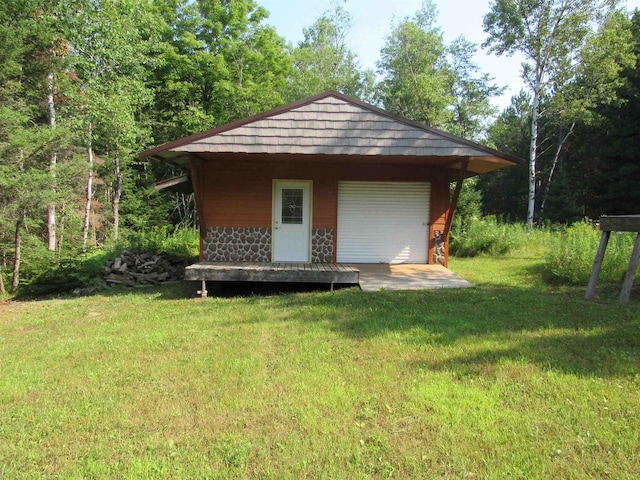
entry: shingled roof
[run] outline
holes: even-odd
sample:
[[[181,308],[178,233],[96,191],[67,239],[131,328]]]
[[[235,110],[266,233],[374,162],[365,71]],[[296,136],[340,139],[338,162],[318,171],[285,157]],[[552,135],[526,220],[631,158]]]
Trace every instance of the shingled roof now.
[[[330,91],[258,115],[177,140],[141,153],[140,158],[153,157],[178,164],[183,163],[190,154],[206,159],[222,154],[272,155],[358,157],[386,157],[391,162],[414,158],[428,164],[440,165],[447,164],[454,168],[456,158],[469,160],[467,172],[473,174],[483,173],[522,162],[516,158],[470,141],[395,115],[351,97]]]

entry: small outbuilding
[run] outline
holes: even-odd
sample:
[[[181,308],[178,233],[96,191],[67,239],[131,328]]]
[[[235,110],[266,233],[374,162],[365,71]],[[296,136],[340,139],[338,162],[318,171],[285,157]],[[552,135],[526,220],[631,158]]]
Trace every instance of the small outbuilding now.
[[[467,177],[482,174],[519,163],[519,159],[470,141],[395,115],[351,97],[330,91],[145,151],[139,156],[172,163],[186,172],[184,176],[169,181],[164,185],[174,188],[192,187],[195,194],[201,230],[200,262],[292,262],[316,264],[337,263],[430,263],[448,265],[448,235],[459,189],[451,196],[450,185]]]

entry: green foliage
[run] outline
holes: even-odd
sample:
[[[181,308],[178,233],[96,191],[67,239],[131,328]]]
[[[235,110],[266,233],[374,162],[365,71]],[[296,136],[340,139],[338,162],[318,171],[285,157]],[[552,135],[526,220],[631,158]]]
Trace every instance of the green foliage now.
[[[560,99],[564,90],[568,91],[578,75],[581,66],[576,62],[589,38],[594,35],[593,29],[614,9],[616,3],[605,0],[583,0],[574,2],[561,0],[495,0],[484,18],[484,29],[488,36],[484,46],[497,55],[518,53],[523,56],[522,77],[531,92],[531,103],[527,211],[527,223],[530,227],[534,221],[539,201],[540,168],[537,157],[546,149],[540,129],[540,120],[545,117],[562,117],[568,111],[568,124],[561,126],[568,131],[572,131],[576,112],[581,111],[586,100],[577,97],[571,102],[558,102],[556,110],[542,103],[553,104],[554,94],[561,92],[556,98]],[[550,182],[559,156],[568,137],[561,135],[555,149],[556,153],[553,159],[553,166],[548,176]],[[588,89],[572,89],[581,94]]]
[[[175,256],[193,259],[199,255],[199,231],[194,228],[187,228],[177,229],[173,231],[169,226],[163,226],[129,233],[126,242],[126,248],[133,251],[145,252],[157,254],[164,253]]]
[[[528,228],[522,223],[516,223],[500,220],[493,216],[474,218],[463,221],[454,217],[454,224],[451,234],[450,253],[458,257],[490,256],[523,255],[530,257],[542,257],[547,250],[550,239],[557,235],[558,226],[548,225]]]
[[[481,217],[481,193],[477,187],[477,177],[473,177],[468,179],[464,180],[457,203],[454,219],[454,230],[463,230],[468,223]],[[451,186],[451,190],[452,196],[455,189],[455,182]]]
[[[584,285],[588,283],[601,236],[601,232],[590,222],[583,221],[574,224],[568,228],[565,233],[556,235],[551,238],[545,258],[544,273],[549,282],[573,285]],[[627,268],[633,246],[634,235],[622,233],[612,233],[610,238],[599,279],[603,282],[621,282]]]
[[[153,4],[160,16],[161,31],[158,62],[153,71],[155,94],[153,119],[153,134],[156,143],[162,143],[257,113],[282,104],[291,62],[283,40],[272,27],[265,25],[268,12],[253,0],[240,0],[229,2],[206,0],[195,2],[164,0],[156,0]]]
[[[442,32],[436,24],[437,10],[433,1],[425,1],[419,11],[412,17],[408,17],[393,26],[384,46],[377,67],[382,79],[376,86],[376,99],[391,112],[434,127],[441,128],[450,133],[478,141],[484,137],[488,119],[495,111],[490,100],[500,93],[501,89],[492,84],[491,76],[482,73],[473,61],[477,46],[461,36],[449,45],[445,44]]]
[[[412,18],[406,18],[394,27],[381,52],[381,58],[378,64],[378,72],[384,77],[377,87],[377,98],[386,109],[396,114],[436,127],[444,127],[451,119],[451,111],[446,107],[455,103],[451,90],[455,77],[446,59],[446,48],[441,30],[435,24],[437,12],[433,2],[425,2],[421,10]]]
[[[517,227],[498,222],[494,217],[487,217],[482,219],[468,220],[463,225],[461,221],[456,227],[452,229],[450,243],[450,254],[461,257],[474,257],[480,255],[505,255],[518,245],[516,236],[514,234]]]
[[[69,292],[77,288],[85,289],[92,288],[98,289],[99,285],[98,278],[101,268],[116,255],[117,250],[97,250],[89,253],[79,252],[62,259],[52,256],[50,252],[44,250],[43,255],[48,254],[47,260],[40,264],[34,264],[32,259],[28,264],[30,268],[35,268],[34,275],[19,291],[19,297],[28,297],[48,295]]]
[[[293,101],[329,90],[333,90],[365,100],[371,100],[374,79],[372,71],[363,71],[360,67],[357,57],[349,48],[347,44],[347,39],[352,23],[351,15],[340,5],[334,2],[331,10],[325,12],[309,27],[304,29],[304,38],[291,52],[293,67],[289,81],[288,100]]]
[[[591,117],[597,120],[589,124],[583,122],[578,129],[576,144],[571,156],[571,163],[576,166],[570,170],[570,175],[574,182],[574,190],[581,193],[580,201],[584,208],[584,213],[592,219],[604,214],[637,214],[640,210],[640,191],[637,181],[640,176],[640,164],[637,153],[640,148],[640,69],[627,66],[622,69],[619,79],[620,84],[615,92],[616,101],[598,104]],[[640,12],[636,10],[628,27],[632,36],[632,45],[636,64],[640,62]]]

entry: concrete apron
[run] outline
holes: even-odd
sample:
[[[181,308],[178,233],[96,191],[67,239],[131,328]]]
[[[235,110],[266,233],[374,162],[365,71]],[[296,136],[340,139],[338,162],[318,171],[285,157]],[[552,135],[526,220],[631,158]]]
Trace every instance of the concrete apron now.
[[[397,290],[414,290],[448,288],[467,288],[474,286],[441,265],[407,264],[390,265],[386,264],[354,264],[359,271],[359,283],[362,291]]]

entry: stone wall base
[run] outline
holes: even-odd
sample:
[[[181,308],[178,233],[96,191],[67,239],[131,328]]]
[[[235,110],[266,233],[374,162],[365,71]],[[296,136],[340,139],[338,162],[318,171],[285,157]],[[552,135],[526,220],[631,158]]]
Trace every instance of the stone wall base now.
[[[211,262],[222,261],[271,262],[272,233],[270,228],[248,227],[241,228],[229,227],[209,227],[203,243],[203,253],[204,261],[211,261]]]
[[[311,254],[311,262],[316,263],[334,263],[334,233],[333,229],[315,228],[312,231]]]
[[[208,227],[206,236],[203,242],[203,261],[218,262],[242,261],[251,262],[270,262],[272,257],[272,233],[271,228],[248,227],[241,228],[231,227]],[[334,246],[334,229],[314,228],[312,232],[311,245],[311,261],[315,263],[331,263],[335,261]]]

